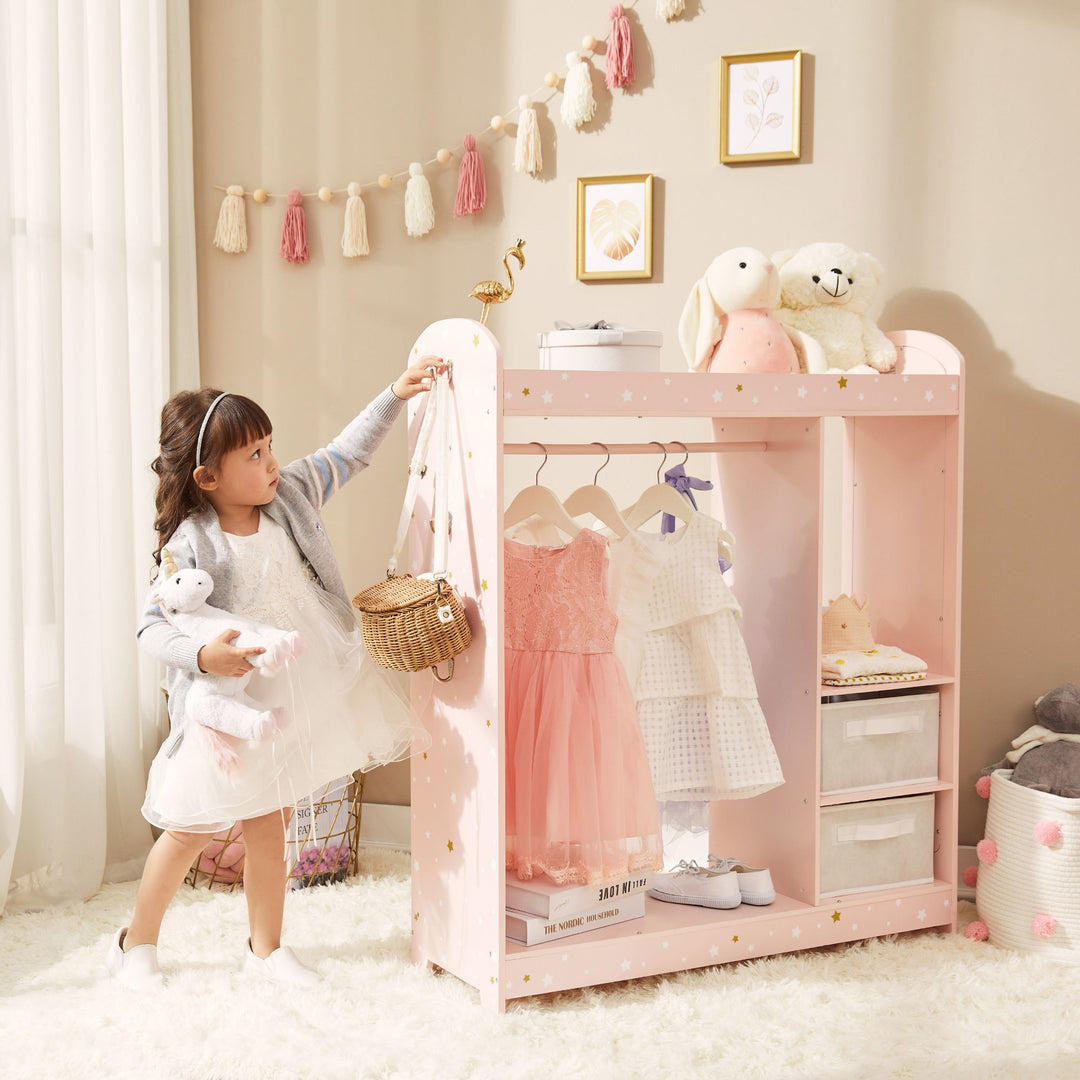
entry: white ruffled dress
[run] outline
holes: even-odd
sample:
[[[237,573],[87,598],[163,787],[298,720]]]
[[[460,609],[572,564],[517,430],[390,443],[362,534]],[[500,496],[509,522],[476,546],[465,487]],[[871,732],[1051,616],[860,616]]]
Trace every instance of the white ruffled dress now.
[[[284,529],[264,513],[257,532],[248,536],[225,534],[233,559],[234,591],[233,613],[301,634],[305,651],[275,677],[250,676],[246,693],[270,707],[285,709],[285,720],[272,737],[258,742],[221,735],[239,756],[239,766],[228,776],[214,765],[202,735],[185,726],[185,736],[170,758],[163,747],[153,760],[142,814],[156,827],[215,834],[237,822],[290,806],[336,779],[408,756],[429,741],[425,730],[413,719],[406,695],[366,653],[353,609],[318,585],[314,573]]]

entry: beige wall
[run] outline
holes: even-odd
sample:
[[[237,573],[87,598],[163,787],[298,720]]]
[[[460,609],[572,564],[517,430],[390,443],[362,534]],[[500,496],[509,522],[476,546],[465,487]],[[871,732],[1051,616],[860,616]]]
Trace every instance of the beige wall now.
[[[338,254],[343,204],[307,204],[312,264],[293,268],[278,258],[283,199],[262,210],[248,203],[249,253],[225,257],[211,243],[222,183],[306,191],[402,170],[510,108],[589,33],[604,34],[608,0],[393,0],[191,0],[201,359],[204,380],[259,398],[274,419],[280,455],[298,455],[329,436],[400,370],[411,342],[429,320],[479,311],[466,294],[474,281],[495,275],[504,247],[520,234],[529,258],[513,300],[490,318],[511,366],[535,364],[535,332],[557,319],[601,318],[664,330],[664,367],[682,368],[674,332],[685,293],[714,253],[739,243],[771,250],[835,238],[875,253],[886,266],[882,327],[927,329],[953,340],[969,362],[965,528],[961,841],[981,838],[984,806],[970,790],[975,778],[1031,720],[1031,699],[1063,680],[1080,680],[1080,636],[1074,627],[1080,583],[1074,540],[1080,529],[1080,372],[1060,309],[1072,281],[1078,230],[1073,193],[1079,169],[1074,68],[1080,49],[1080,6],[1068,0],[847,0],[736,5],[687,0],[688,19],[664,25],[646,0],[633,10],[640,82],[631,94],[599,95],[598,118],[582,133],[569,133],[558,120],[558,96],[540,114],[546,167],[539,183],[512,172],[512,139],[482,137],[490,200],[484,214],[457,222],[452,216],[457,166],[431,167],[437,230],[419,241],[403,233],[402,181],[390,192],[366,191],[373,256],[348,262]],[[809,54],[802,163],[734,168],[717,165],[716,90],[719,55],[796,47]],[[590,286],[574,281],[573,219],[576,176],[651,171],[658,179],[653,282]],[[338,499],[327,516],[350,587],[360,587],[381,573],[403,484],[405,426],[400,424],[370,472]],[[402,803],[408,799],[407,771],[397,767],[374,777],[369,798]]]

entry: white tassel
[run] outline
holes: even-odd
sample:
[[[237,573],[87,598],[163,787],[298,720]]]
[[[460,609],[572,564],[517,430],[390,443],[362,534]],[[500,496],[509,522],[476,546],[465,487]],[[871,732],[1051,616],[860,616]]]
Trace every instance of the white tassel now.
[[[405,197],[405,219],[408,236],[421,237],[434,227],[434,211],[430,186],[423,172],[423,165],[419,162],[412,162],[409,167],[410,178],[407,183]]]
[[[522,95],[519,99],[519,114],[514,157],[514,168],[517,172],[535,176],[542,170],[542,150],[536,110],[531,105],[527,95]]]
[[[244,253],[247,249],[247,235],[243,187],[239,185],[229,185],[223,201],[219,213],[213,244],[227,253]]]
[[[360,193],[361,189],[359,184],[352,182],[348,186],[348,196],[345,212],[344,230],[342,238],[342,249],[344,257],[355,257],[369,254],[365,207]]]
[[[568,70],[565,78],[561,111],[561,118],[568,126],[576,129],[593,118],[596,110],[596,104],[592,88],[591,67],[578,53],[574,52],[566,55]]]
[[[656,11],[657,17],[670,21],[683,13],[685,8],[685,0],[657,0],[656,5]]]

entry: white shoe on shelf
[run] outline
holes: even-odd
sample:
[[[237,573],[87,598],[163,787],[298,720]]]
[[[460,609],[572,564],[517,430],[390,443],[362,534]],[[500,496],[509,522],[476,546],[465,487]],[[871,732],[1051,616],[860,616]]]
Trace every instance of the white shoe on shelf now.
[[[125,952],[123,946],[128,930],[127,926],[119,929],[111,942],[107,955],[107,965],[110,972],[120,983],[132,989],[147,990],[161,989],[165,981],[157,960],[157,947],[152,944],[137,945]]]
[[[769,869],[752,867],[735,858],[728,857],[724,858],[711,854],[708,857],[709,868],[718,872],[728,871],[734,874],[737,880],[742,903],[758,906],[763,906],[774,903],[776,896]]]
[[[660,901],[723,909],[735,908],[742,902],[736,875],[728,870],[715,870],[700,866],[695,862],[682,860],[673,872],[655,874],[647,895]]]
[[[301,986],[314,986],[322,983],[322,978],[317,972],[303,964],[288,946],[282,946],[272,952],[265,958],[259,958],[254,955],[249,937],[245,951],[244,969],[271,981]]]

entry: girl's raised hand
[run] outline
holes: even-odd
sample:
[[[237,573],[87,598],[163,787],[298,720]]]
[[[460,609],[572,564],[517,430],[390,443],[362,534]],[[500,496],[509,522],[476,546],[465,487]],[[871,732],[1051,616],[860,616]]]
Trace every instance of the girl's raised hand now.
[[[265,652],[263,647],[238,648],[228,643],[239,636],[240,631],[229,629],[200,648],[196,658],[201,672],[222,676],[241,677],[254,669],[247,657]]]
[[[419,393],[430,390],[433,384],[431,369],[434,368],[439,375],[447,370],[446,361],[439,357],[428,355],[420,358],[403,372],[393,384],[392,389],[395,395],[402,400],[407,400]]]

